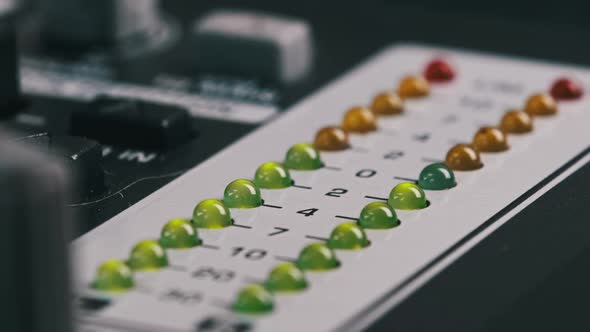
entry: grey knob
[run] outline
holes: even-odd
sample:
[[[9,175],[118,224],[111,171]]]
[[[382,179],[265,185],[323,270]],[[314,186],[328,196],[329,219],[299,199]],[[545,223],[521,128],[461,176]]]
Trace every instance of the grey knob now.
[[[304,20],[265,13],[239,10],[217,10],[205,15],[194,24],[191,37],[195,65],[200,70],[208,73],[237,75],[252,78],[260,78],[282,83],[293,83],[304,78],[312,70],[314,50],[311,27]]]
[[[26,147],[2,136],[0,142],[0,172],[0,210],[2,214],[2,232],[0,232],[0,251],[2,255],[2,273],[0,273],[0,290],[4,305],[1,309],[3,318],[2,331],[61,332],[71,332],[71,295],[69,289],[69,272],[67,247],[70,240],[70,219],[65,206],[68,184],[66,174],[57,162],[30,147]]]
[[[153,29],[157,29],[161,23],[158,4],[158,0],[43,0],[41,4],[42,22],[42,33],[49,41],[69,44],[98,45],[110,45],[133,38],[141,39],[150,34]]]

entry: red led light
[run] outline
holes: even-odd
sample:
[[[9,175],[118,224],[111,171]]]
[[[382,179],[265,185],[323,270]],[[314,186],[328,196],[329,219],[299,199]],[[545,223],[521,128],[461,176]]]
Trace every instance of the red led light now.
[[[441,59],[435,59],[429,63],[426,67],[424,71],[424,75],[426,79],[430,82],[446,82],[450,81],[454,78],[455,74],[454,70],[448,63]]]
[[[576,82],[570,79],[566,78],[560,78],[554,82],[551,88],[550,93],[556,100],[572,100],[577,99],[581,97],[583,93],[582,87]]]

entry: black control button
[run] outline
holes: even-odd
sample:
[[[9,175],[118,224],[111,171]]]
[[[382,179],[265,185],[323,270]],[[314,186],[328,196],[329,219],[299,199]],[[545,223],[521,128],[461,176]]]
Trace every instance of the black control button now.
[[[71,128],[71,135],[86,137],[97,140],[102,143],[118,146],[146,149],[169,149],[182,144],[192,137],[191,121],[188,111],[179,107],[149,103],[137,100],[106,97],[99,97],[90,104],[89,110],[82,112],[77,112],[72,115]]]

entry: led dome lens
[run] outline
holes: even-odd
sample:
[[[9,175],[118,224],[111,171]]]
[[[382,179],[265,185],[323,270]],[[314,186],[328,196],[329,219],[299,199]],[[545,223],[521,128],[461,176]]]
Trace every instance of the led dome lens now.
[[[371,109],[375,114],[380,115],[392,115],[401,114],[404,108],[404,104],[402,98],[398,94],[391,92],[384,92],[375,96],[373,100],[371,105]]]
[[[166,253],[163,247],[155,240],[142,240],[132,249],[128,263],[130,268],[135,271],[148,271],[157,270],[168,266],[168,261]]]
[[[263,203],[260,190],[254,182],[244,179],[237,179],[226,186],[224,193],[224,202],[228,208],[248,209],[259,207]]]
[[[550,90],[550,94],[557,100],[572,100],[579,99],[583,94],[583,89],[579,83],[574,80],[566,78],[560,78],[554,82]]]
[[[423,78],[419,76],[406,76],[400,83],[398,89],[398,93],[401,98],[417,98],[424,97],[428,95],[430,91],[430,87],[428,82]]]
[[[392,208],[402,210],[414,210],[426,208],[428,204],[425,193],[419,186],[414,183],[409,182],[405,182],[397,185],[391,190],[389,197],[388,203]]]
[[[525,105],[525,112],[532,116],[549,116],[554,115],[558,112],[557,104],[553,98],[549,94],[539,93],[541,94],[536,94],[529,97]]]
[[[451,81],[455,77],[455,73],[453,69],[450,64],[445,61],[441,59],[435,59],[427,65],[424,71],[424,75],[426,79],[430,82],[437,83],[447,82]]]
[[[318,131],[315,137],[314,145],[318,150],[325,151],[339,151],[348,149],[350,146],[348,134],[346,131],[339,127],[324,127]]]
[[[359,220],[359,224],[362,228],[369,229],[388,229],[396,227],[400,225],[400,222],[394,209],[390,207],[387,203],[383,202],[373,202],[368,204],[362,209]]]
[[[369,108],[363,107],[353,107],[346,112],[342,124],[342,128],[348,132],[351,133],[365,134],[377,130],[377,120],[375,115]]]
[[[454,173],[448,166],[443,163],[435,163],[425,167],[420,174],[418,183],[420,187],[426,190],[444,190],[452,188],[456,186],[456,182],[455,178]]]
[[[506,136],[503,131],[497,128],[491,127],[483,127],[478,130],[474,136],[472,145],[477,151],[482,152],[500,152],[505,151],[509,149],[509,147]]]
[[[213,229],[218,229],[228,227],[232,225],[232,220],[230,211],[223,202],[215,199],[208,199],[200,202],[194,209],[192,223],[196,228]]]
[[[481,160],[478,152],[474,148],[469,145],[463,144],[458,144],[453,147],[448,151],[445,162],[446,165],[453,170],[458,171],[471,171],[480,169],[484,166]]]
[[[315,170],[323,167],[323,163],[321,160],[319,151],[312,145],[304,143],[300,143],[292,146],[288,151],[285,160],[284,165],[289,169],[302,171]]]
[[[240,290],[232,306],[234,311],[245,314],[263,314],[271,312],[274,307],[274,303],[272,294],[260,285],[253,284],[245,287]]]
[[[360,226],[355,223],[349,222],[351,223],[344,223],[337,226],[332,232],[328,241],[328,245],[331,249],[352,250],[359,250],[369,246],[370,242],[367,237],[364,231]]]
[[[175,249],[188,249],[200,245],[202,242],[198,236],[197,232],[189,220],[181,219],[173,219],[164,226],[161,232],[160,243],[164,248]]]
[[[329,247],[322,243],[313,243],[303,248],[299,255],[297,262],[297,266],[303,270],[316,271],[325,271],[334,269],[340,266],[340,263],[337,259],[334,253]]]
[[[293,263],[286,262],[278,265],[270,272],[265,284],[267,289],[273,292],[297,292],[306,289],[308,285],[303,272]]]
[[[528,113],[521,111],[507,111],[501,120],[500,127],[503,132],[510,134],[522,134],[530,132],[533,130],[533,122],[531,117]]]
[[[265,189],[281,189],[290,187],[293,183],[293,181],[287,168],[281,164],[276,162],[268,162],[261,165],[257,170],[255,174],[254,183],[259,187]]]
[[[112,259],[105,262],[97,269],[94,280],[92,283],[92,288],[102,291],[115,292],[123,292],[130,289],[134,286],[134,282],[131,269],[121,260]]]

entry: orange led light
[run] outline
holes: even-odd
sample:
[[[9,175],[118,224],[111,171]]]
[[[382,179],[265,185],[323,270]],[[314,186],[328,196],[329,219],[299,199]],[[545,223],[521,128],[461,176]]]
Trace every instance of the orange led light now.
[[[481,127],[474,136],[473,141],[473,146],[477,151],[484,152],[499,152],[504,151],[509,149],[509,147],[506,136],[500,129],[493,127]]]
[[[500,124],[500,128],[506,133],[515,134],[522,134],[530,132],[533,130],[533,124],[532,119],[528,113],[521,111],[508,111],[503,117]]]
[[[395,93],[389,92],[384,92],[375,96],[372,102],[371,109],[375,114],[380,115],[392,115],[399,114],[403,112],[403,101],[399,95]]]
[[[373,112],[369,109],[365,107],[354,107],[349,110],[346,113],[342,124],[342,128],[348,132],[364,134],[373,131],[377,130],[377,121],[376,117]]]
[[[445,164],[450,168],[454,170],[461,171],[470,171],[479,169],[483,167],[479,154],[474,148],[469,145],[465,144],[458,144],[451,148],[448,152],[446,158]]]
[[[557,104],[553,98],[547,94],[541,93],[530,96],[526,103],[525,108],[525,112],[532,116],[546,116],[553,115],[557,113]]]
[[[346,131],[339,127],[324,127],[318,131],[315,137],[314,145],[318,150],[323,151],[338,151],[346,149],[350,147],[348,135]]]
[[[428,95],[430,90],[429,83],[423,77],[417,76],[406,76],[400,83],[398,89],[398,93],[401,98],[416,98],[423,97]]]

